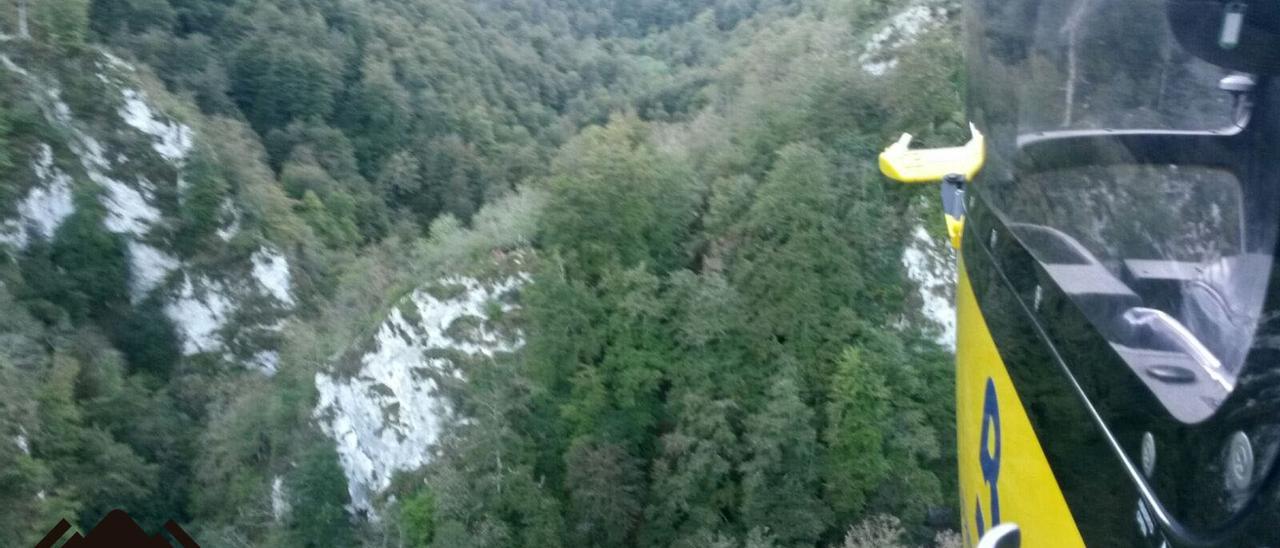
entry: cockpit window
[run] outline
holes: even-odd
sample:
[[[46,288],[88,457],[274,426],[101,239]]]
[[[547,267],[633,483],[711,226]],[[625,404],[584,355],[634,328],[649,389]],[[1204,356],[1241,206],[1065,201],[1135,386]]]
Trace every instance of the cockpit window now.
[[[971,111],[988,138],[988,163],[974,185],[1014,234],[1175,418],[1190,424],[1209,419],[1234,388],[1256,331],[1271,270],[1278,212],[1277,193],[1257,174],[1256,147],[1245,142],[1249,120],[1247,92],[1222,83],[1231,73],[1184,50],[1170,29],[1164,0],[1018,0],[984,5],[970,14]]]
[[[1032,222],[1012,222],[1010,228],[1060,286],[1177,418],[1195,423],[1211,415],[1232,390],[1256,328],[1271,264],[1271,256],[1247,251],[1244,200],[1239,180],[1228,171],[1194,166],[1113,165],[1084,167],[1032,174],[1019,178],[1016,191],[1008,198],[1023,202],[1011,211]]]
[[[1218,82],[1231,72],[1196,57],[1182,48],[1170,29],[1164,0],[1073,0],[1059,1],[1013,0],[1000,7],[969,14],[974,31],[969,34],[975,54],[969,57],[975,85],[984,91],[972,95],[973,106],[1004,119],[988,120],[1014,124],[1018,134],[1071,129],[1217,129],[1231,125],[1232,96],[1217,89]]]

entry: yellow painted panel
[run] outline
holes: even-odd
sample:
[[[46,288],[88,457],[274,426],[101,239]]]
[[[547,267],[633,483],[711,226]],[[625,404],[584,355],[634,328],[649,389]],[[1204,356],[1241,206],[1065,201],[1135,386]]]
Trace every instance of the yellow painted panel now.
[[[957,412],[958,452],[963,532],[966,546],[976,546],[982,531],[990,529],[994,523],[1016,523],[1021,530],[1023,547],[1083,547],[1082,538],[999,354],[978,305],[962,260],[957,295],[958,332],[957,347]]]

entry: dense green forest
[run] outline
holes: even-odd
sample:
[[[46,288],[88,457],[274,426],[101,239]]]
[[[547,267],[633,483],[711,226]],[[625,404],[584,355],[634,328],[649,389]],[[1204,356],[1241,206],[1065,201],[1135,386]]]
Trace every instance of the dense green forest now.
[[[72,192],[60,224],[0,248],[0,545],[30,545],[64,516],[86,531],[112,508],[123,508],[151,531],[173,518],[206,546],[607,547],[779,547],[929,545],[953,542],[957,527],[951,354],[922,325],[901,257],[914,228],[937,214],[914,190],[885,185],[872,159],[902,129],[926,143],[962,141],[956,5],[860,0],[7,0],[0,8],[0,48],[7,66],[0,83],[0,219],[24,213],[35,172],[61,174]],[[359,376],[359,354],[381,321],[418,288],[461,274],[522,279],[511,304],[485,302],[486,321],[515,333],[520,347],[453,359],[462,373],[433,380],[453,408],[416,468],[398,471],[367,509],[354,507],[342,458],[317,409],[319,378]],[[293,274],[287,309],[245,305],[229,322],[276,327],[240,331],[217,351],[196,346],[165,306],[164,295],[192,294],[196,271],[238,276],[237,264],[272,265],[254,250],[278,249]],[[141,92],[195,132],[189,154],[175,167],[114,127],[117,78]],[[136,177],[154,183],[155,228],[137,237],[103,200],[123,200],[107,178]],[[886,70],[867,70],[868,44],[883,44],[886,19],[921,5],[933,22],[875,60]],[[128,261],[142,241],[171,251],[181,268],[157,279],[153,293],[135,291],[146,277]],[[82,159],[98,142],[137,154],[105,159],[103,173]],[[244,364],[257,343],[273,348],[269,376]],[[67,130],[70,117],[97,141]],[[235,234],[222,230],[234,209]]]

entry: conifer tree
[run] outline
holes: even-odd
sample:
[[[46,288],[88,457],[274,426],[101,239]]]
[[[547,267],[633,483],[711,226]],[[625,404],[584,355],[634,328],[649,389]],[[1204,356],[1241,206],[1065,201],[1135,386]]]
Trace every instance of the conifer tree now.
[[[820,446],[813,426],[814,413],[802,399],[800,389],[792,371],[784,370],[777,375],[767,390],[767,404],[748,418],[743,439],[749,457],[741,464],[742,486],[741,522],[746,525],[761,528],[775,539],[778,545],[787,547],[812,546],[830,523],[830,511],[821,499],[821,479],[816,465],[821,459]]]

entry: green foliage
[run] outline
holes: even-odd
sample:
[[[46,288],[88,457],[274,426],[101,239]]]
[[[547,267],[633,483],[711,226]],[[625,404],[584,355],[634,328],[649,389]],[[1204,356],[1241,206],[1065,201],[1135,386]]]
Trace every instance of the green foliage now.
[[[156,466],[146,462],[128,447],[114,440],[109,433],[92,426],[75,400],[76,381],[82,370],[79,360],[65,354],[54,356],[45,384],[36,397],[38,404],[38,429],[32,433],[31,444],[32,455],[50,462],[54,478],[55,496],[80,501],[77,518],[80,524],[94,524],[110,510],[120,508],[134,512],[156,489]]]
[[[137,33],[152,30],[169,31],[176,22],[176,14],[170,3],[164,0],[90,0],[89,13],[92,29],[100,35],[110,35],[116,33]]]
[[[340,467],[335,449],[327,440],[321,440],[302,453],[296,469],[287,476],[286,484],[291,506],[289,529],[291,537],[296,545],[306,547],[333,546],[348,546],[353,544],[353,531],[344,507],[348,502],[346,480]]]
[[[558,158],[549,187],[551,201],[557,205],[544,215],[544,243],[569,255],[587,276],[599,276],[607,265],[615,263],[626,267],[645,265],[659,273],[683,266],[689,259],[684,244],[690,230],[697,198],[691,171],[676,159],[658,152],[648,141],[646,125],[633,118],[620,118],[603,127],[588,129],[566,146]]]
[[[243,523],[236,519],[244,512],[250,514],[269,513],[267,480],[264,465],[269,463],[272,452],[276,449],[274,432],[263,427],[271,424],[269,396],[264,389],[246,389],[223,409],[214,412],[200,434],[198,444],[202,448],[193,464],[192,508],[194,513],[213,523],[231,524],[248,536],[256,532],[249,527],[263,527],[262,522]]]
[[[530,401],[526,386],[512,365],[500,362],[472,380],[474,388],[469,397],[475,420],[467,424],[454,425],[440,442],[441,454],[429,465],[427,482],[436,498],[433,547],[478,547],[562,546],[564,526],[559,503],[535,476],[525,433],[512,427],[514,421],[527,419],[530,412]]]
[[[351,245],[358,239],[357,230],[352,219],[334,215],[318,197],[315,192],[307,191],[302,197],[301,204],[295,208],[298,214],[327,245],[334,248],[343,248]]]
[[[113,341],[127,359],[134,371],[145,371],[163,379],[167,378],[170,372],[180,362],[181,352],[179,341],[172,322],[165,314],[162,301],[154,295],[125,313],[123,318],[116,321],[112,330]]]
[[[879,142],[878,123],[907,111],[887,110],[872,82],[845,68],[821,65],[801,74],[803,94],[784,79],[752,82],[752,92],[725,92],[733,138],[720,140],[706,119],[670,130],[624,117],[580,134],[562,147],[548,180],[540,243],[548,252],[522,296],[529,378],[510,378],[511,387],[533,383],[532,399],[517,449],[551,485],[560,486],[566,544],[616,546],[808,546],[840,540],[846,526],[880,513],[903,516],[895,540],[921,543],[932,538],[924,513],[944,507],[952,479],[949,358],[911,328],[890,328],[903,311],[901,257],[907,202],[885,189],[865,164]],[[482,521],[487,526],[457,529],[507,540],[518,531],[505,522]],[[667,172],[689,171],[712,185],[672,184]],[[650,472],[637,487],[627,472],[637,460]],[[945,121],[946,101],[937,111],[910,114]],[[634,517],[634,492],[644,493],[640,521]],[[708,131],[707,136],[671,137],[682,131]],[[688,155],[672,153],[688,141],[695,147]],[[448,474],[427,481],[438,491]],[[796,23],[795,40],[808,28]],[[783,64],[789,54],[770,52]]]
[[[147,464],[151,483],[148,492],[131,500],[128,506],[130,514],[147,528],[160,527],[167,519],[181,518],[185,512],[185,487],[189,480],[193,449],[189,433],[193,424],[190,417],[167,390],[154,388],[159,384],[152,374],[129,374],[122,356],[105,349],[107,341],[86,335],[79,338],[70,350],[80,361],[92,365],[82,368],[76,381],[76,401],[86,420],[96,428],[103,430]],[[156,413],[155,409],[166,409],[166,413]],[[136,368],[136,363],[130,362],[130,369]]]
[[[411,94],[396,80],[394,68],[388,60],[373,58],[363,62],[360,82],[352,92],[352,96],[340,115],[341,126],[349,128],[353,138],[356,152],[365,173],[374,172],[384,159],[396,151],[411,131]]]
[[[340,84],[337,62],[322,50],[296,47],[278,37],[260,37],[248,41],[242,46],[234,59],[231,71],[232,84],[231,93],[254,127],[262,132],[275,128],[283,128],[293,121],[327,117],[332,112],[336,92]]]
[[[600,354],[570,375],[570,395],[560,412],[575,437],[585,437],[617,442],[634,451],[645,448],[650,433],[660,420],[661,381],[671,361],[670,345],[661,331],[662,306],[658,291],[659,279],[643,270],[634,269],[621,272],[608,271],[599,288],[601,301],[610,313],[597,328],[608,343]]]
[[[70,508],[56,509],[51,504],[38,500],[38,493],[45,491],[54,481],[47,466],[22,450],[14,443],[0,444],[0,502],[6,510],[0,514],[0,526],[5,527],[0,533],[0,542],[14,546],[35,544],[45,534],[39,530],[51,521],[57,523],[58,510],[75,510]]]
[[[12,145],[12,138],[15,133],[13,118],[14,114],[7,108],[0,107],[0,177],[7,179],[11,176],[15,163],[11,149]],[[0,185],[1,198],[10,197],[9,184]],[[13,196],[6,202],[13,203],[17,201],[17,197]]]
[[[13,298],[6,287],[0,287],[0,307],[9,312],[0,319],[0,401],[0,431],[9,443],[0,443],[0,509],[0,543],[8,545],[33,545],[45,533],[41,529],[59,514],[73,515],[77,511],[73,502],[63,497],[47,497],[55,481],[48,462],[32,455],[30,450],[31,434],[37,430],[37,406],[33,396],[39,385],[38,373],[47,364],[44,349],[39,342],[44,333],[42,327]],[[43,500],[36,495],[42,491],[47,493]]]
[[[812,427],[813,411],[802,400],[794,375],[784,370],[769,387],[766,406],[748,419],[743,440],[750,456],[742,465],[742,521],[754,527],[761,527],[776,539],[780,546],[813,546],[829,524],[828,508],[820,499],[820,483],[819,470],[811,464],[818,460],[820,452],[816,433]]]
[[[881,483],[892,471],[892,464],[885,453],[883,425],[889,422],[892,393],[883,375],[863,349],[848,349],[840,359],[830,387],[830,400],[827,406],[827,428],[824,439],[831,452],[826,464],[825,479],[829,499],[842,522],[862,514]]]
[[[740,461],[742,449],[730,420],[735,405],[728,401],[711,401],[702,393],[690,390],[677,400],[680,410],[675,428],[660,439],[660,452],[653,466],[652,495],[645,512],[647,525],[641,535],[641,545],[650,547],[671,546],[689,547],[700,546],[704,535],[731,527],[730,518],[736,510],[739,489],[735,476],[735,468]]]
[[[606,548],[627,546],[640,520],[642,509],[643,472],[639,461],[627,453],[624,448],[616,445],[599,445],[582,441],[572,446],[566,455],[566,486],[569,492],[568,522],[570,526],[570,544],[578,546],[595,546]]]
[[[229,197],[230,187],[208,151],[197,149],[188,160],[184,172],[187,189],[181,200],[180,222],[177,235],[176,250],[190,252],[202,248],[221,225],[225,202]]]
[[[64,517],[80,525],[92,525],[112,508],[123,508],[149,528],[159,527],[165,520],[184,517],[184,485],[189,474],[185,466],[191,458],[187,436],[192,424],[164,391],[156,391],[151,380],[129,375],[119,354],[90,326],[71,332],[60,326],[43,327],[9,296],[7,290],[0,290],[0,302],[9,312],[0,324],[0,432],[13,443],[0,444],[0,459],[5,465],[1,478],[4,507],[0,521],[6,521],[5,540],[30,544],[51,524]],[[28,522],[8,521],[26,518]]]
[[[832,180],[832,166],[821,152],[807,145],[791,145],[781,150],[771,173],[755,192],[755,201],[736,230],[741,239],[731,259],[731,279],[746,299],[763,352],[782,352],[800,361],[802,380],[809,401],[818,401],[837,354],[850,339],[860,315],[874,316],[873,300],[867,298],[865,273],[855,263],[857,252],[849,231],[843,229],[837,191]]]
[[[962,115],[962,101],[959,91],[963,79],[962,68],[964,64],[957,38],[947,33],[932,33],[923,37],[920,44],[904,53],[899,66],[890,76],[886,89],[912,89],[915,93],[886,93],[883,98],[888,116],[886,127],[912,127],[926,145],[961,142],[968,138],[968,127]]]
[[[901,52],[899,68],[877,81],[848,61],[890,5],[879,0],[409,0],[394,2],[160,0],[32,0],[37,42],[80,51],[54,68],[85,133],[109,135],[118,103],[91,73],[66,74],[93,64],[83,40],[95,39],[159,77],[178,100],[197,104],[183,116],[197,131],[197,146],[179,169],[185,186],[158,184],[157,201],[165,216],[144,241],[173,249],[186,269],[217,269],[269,243],[289,254],[299,309],[283,329],[280,372],[268,380],[226,365],[217,353],[185,358],[163,308],[169,293],[131,303],[126,237],[108,232],[95,183],[67,161],[79,191],[75,211],[49,241],[36,240],[0,271],[0,442],[25,432],[30,451],[0,443],[0,544],[26,544],[57,515],[91,523],[110,506],[125,507],[151,529],[174,517],[213,545],[347,545],[401,542],[411,546],[792,547],[838,542],[848,526],[878,514],[898,515],[892,539],[927,541],[926,513],[945,506],[954,487],[949,357],[906,325],[900,257],[910,194],[884,188],[869,161],[892,128],[947,142],[960,134],[954,38],[940,32]],[[465,364],[465,382],[442,381],[441,392],[455,408],[426,466],[384,503],[379,524],[346,514],[347,485],[331,440],[314,433],[315,373],[346,355],[406,292],[447,274],[532,272],[508,311],[486,304],[488,320],[527,339],[524,349]],[[14,179],[24,159],[2,153],[66,138],[16,87],[0,84],[0,178]],[[280,477],[292,511],[275,517],[270,495]],[[8,204],[20,201],[27,181],[0,184]],[[240,229],[228,242],[216,236],[233,213]],[[9,53],[26,67],[24,45]]]
[[[118,235],[108,232],[102,224],[103,211],[90,201],[96,198],[79,199],[81,206],[59,227],[51,242],[35,241],[25,251],[22,263],[23,275],[32,297],[49,301],[61,307],[77,322],[91,319],[105,320],[128,302],[127,290],[129,273],[124,242]]]
[[[405,528],[403,533],[407,547],[412,548],[425,548],[431,545],[434,535],[434,528],[435,498],[428,489],[422,489],[400,503],[399,523]]]
[[[44,0],[46,1],[31,1],[30,12],[31,28],[35,37],[49,44],[64,48],[78,48],[84,45],[89,33],[89,18],[90,0]]]
[[[872,331],[858,346],[843,355],[828,411],[831,421],[826,436],[833,447],[865,453],[836,452],[828,467],[827,487],[836,509],[847,523],[869,510],[901,517],[906,530],[917,538],[928,538],[929,532],[923,525],[927,513],[948,492],[954,492],[954,422],[951,414],[954,402],[950,356],[910,337],[896,337]],[[852,398],[859,395],[864,399],[856,403]]]

